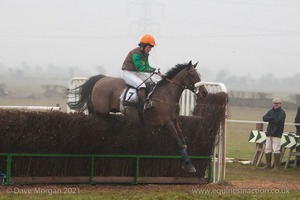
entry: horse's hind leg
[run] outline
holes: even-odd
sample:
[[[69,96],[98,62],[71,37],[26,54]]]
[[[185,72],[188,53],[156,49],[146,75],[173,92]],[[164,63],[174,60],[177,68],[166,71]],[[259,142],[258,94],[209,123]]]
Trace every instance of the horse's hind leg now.
[[[93,106],[91,100],[89,99],[87,103],[87,106],[88,114],[94,114],[93,110]]]
[[[172,138],[176,141],[179,148],[179,150],[183,160],[182,167],[185,170],[189,172],[196,172],[196,170],[194,166],[192,165],[191,160],[188,155],[186,148],[183,142],[180,138],[173,122],[171,120],[170,122],[166,124],[166,128],[168,129],[170,133]]]

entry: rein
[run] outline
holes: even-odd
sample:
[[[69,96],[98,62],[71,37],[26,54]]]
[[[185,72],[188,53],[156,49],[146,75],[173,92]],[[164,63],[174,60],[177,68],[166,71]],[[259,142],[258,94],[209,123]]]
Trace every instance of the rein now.
[[[188,86],[184,85],[179,85],[181,84],[176,83],[170,79],[168,78],[159,71],[158,72],[154,72],[153,74],[157,74],[158,75],[170,83],[175,85],[179,87],[182,87],[184,89],[188,89],[193,92],[197,94],[199,91],[198,87],[202,86],[203,84],[204,86],[204,82],[203,81],[196,83],[193,85]]]
[[[170,83],[171,83],[175,85],[183,88],[184,89],[188,89],[188,86],[184,86],[177,83],[176,83],[170,79],[168,78],[159,71],[160,72],[155,72],[153,73],[158,75]]]

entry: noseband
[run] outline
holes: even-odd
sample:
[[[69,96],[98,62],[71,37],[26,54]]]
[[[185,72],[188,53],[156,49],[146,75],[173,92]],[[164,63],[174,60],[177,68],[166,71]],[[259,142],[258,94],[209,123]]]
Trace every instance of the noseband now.
[[[184,89],[188,89],[194,93],[197,94],[199,93],[199,87],[204,86],[204,82],[202,81],[196,83],[195,84],[183,86]],[[192,72],[192,70],[194,71],[197,69],[192,69],[187,71],[189,74],[191,70]],[[187,81],[188,77],[188,75],[186,78]],[[187,82],[186,80],[185,82]]]
[[[187,89],[191,91],[196,94],[200,93],[199,92],[199,87],[203,86],[206,84],[202,81],[201,81],[191,85],[183,85],[176,83],[170,79],[166,78],[168,77],[162,76],[161,77],[163,78],[167,81],[175,85],[184,88],[182,89]],[[188,77],[187,75],[185,82],[187,82],[186,79],[187,81]],[[190,70],[186,72],[190,73],[188,72],[190,71],[192,71]],[[194,70],[196,69],[191,69]]]

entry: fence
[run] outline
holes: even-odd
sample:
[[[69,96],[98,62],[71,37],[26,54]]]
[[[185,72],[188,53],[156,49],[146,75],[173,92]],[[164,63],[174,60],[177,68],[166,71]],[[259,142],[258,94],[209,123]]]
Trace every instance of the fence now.
[[[226,124],[224,123],[220,125],[220,130],[218,136],[217,134],[215,149],[213,153],[213,159],[214,157],[213,164],[214,162],[213,171],[213,178],[214,176],[213,182],[216,183],[223,184],[223,183],[225,179],[225,171],[226,165],[225,167],[226,147]],[[184,90],[180,100],[180,114],[182,115],[189,116],[191,115],[195,105],[195,98],[194,93],[193,93],[189,90]],[[223,83],[213,82],[205,82],[205,86],[209,93],[214,93],[223,92],[227,93],[227,89],[225,85]]]
[[[90,177],[15,177],[14,180],[16,180],[20,183],[59,183],[87,183],[94,184],[98,182],[103,183],[107,182],[120,183],[131,183],[135,184],[142,183],[198,183],[211,182],[211,160],[212,160],[211,156],[191,156],[192,159],[205,159],[209,161],[208,177],[206,181],[206,179],[193,178],[169,177],[139,177],[139,164],[141,159],[177,159],[181,158],[180,156],[148,155],[86,155],[60,154],[22,154],[0,153],[0,157],[6,157],[6,173],[3,179],[2,184],[9,185],[13,183],[11,178],[12,176],[11,170],[12,160],[15,157],[49,157],[72,158],[90,158]],[[131,158],[135,159],[135,173],[134,177],[94,177],[95,168],[94,167],[96,158]]]
[[[225,123],[220,125],[220,130],[217,136],[216,141],[217,141],[213,155],[214,160],[213,173],[213,182],[216,183],[222,184],[225,178],[225,167],[226,147],[225,149],[226,143],[225,139],[226,137],[226,128]],[[191,116],[195,105],[195,95],[191,91],[187,89],[183,91],[180,101],[180,115]],[[204,84],[209,93],[214,93],[223,92],[227,93],[227,88],[223,83],[213,82],[204,82]],[[84,83],[88,79],[85,77],[74,77],[69,84],[69,88],[75,88]],[[68,102],[72,102],[79,97],[75,95],[73,95],[68,97]],[[67,108],[68,112],[74,112],[74,110],[71,110],[68,105]],[[83,111],[86,113],[88,111]]]
[[[225,124],[220,124],[220,130],[218,135],[216,139],[217,143],[212,157],[210,156],[191,156],[191,158],[198,159],[206,159],[211,161],[213,156],[213,170],[209,167],[208,180],[210,181],[212,177],[211,172],[212,170],[213,172],[213,182],[218,183],[223,183],[225,176],[225,141],[226,129]],[[94,183],[94,169],[93,165],[95,158],[102,157],[122,157],[120,158],[128,157],[128,155],[74,155],[52,154],[8,154],[10,153],[3,154],[2,152],[1,156],[6,158],[6,178],[8,184],[11,179],[11,163],[13,157],[86,157],[91,159],[91,168],[90,183]],[[183,91],[183,96],[181,100],[181,107],[183,110],[183,115],[190,115],[193,108],[195,104],[194,94],[187,90]],[[138,180],[139,160],[145,158],[158,158],[167,159],[176,158],[180,158],[180,156],[169,156],[147,155],[129,155],[130,158],[136,158],[136,171],[134,179],[134,183],[137,184]],[[223,92],[227,92],[225,85],[221,83],[205,82],[205,85],[210,93]],[[80,85],[87,80],[85,77],[78,77],[71,80],[70,83],[72,88],[76,87]],[[78,97],[73,96],[67,101],[73,101]],[[68,112],[72,112],[68,107]],[[183,180],[179,180],[179,182],[183,183]],[[218,159],[216,158],[218,154]]]
[[[23,110],[39,111],[60,111],[61,109],[61,107],[57,106],[56,107],[44,106],[0,106],[0,109],[8,109]]]
[[[77,87],[78,87],[84,83],[85,83],[88,78],[86,77],[76,77],[72,78],[69,82],[68,90],[69,89],[73,89]],[[71,113],[76,111],[71,109],[70,108],[68,105],[68,102],[75,102],[79,100],[79,95],[75,94],[70,94],[68,95],[67,106],[67,113]],[[86,114],[88,114],[88,111],[86,110],[83,112]]]

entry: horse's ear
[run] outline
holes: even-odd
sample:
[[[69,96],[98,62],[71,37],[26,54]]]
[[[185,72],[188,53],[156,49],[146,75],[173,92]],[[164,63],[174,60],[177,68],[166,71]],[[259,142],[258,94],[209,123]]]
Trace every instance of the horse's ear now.
[[[191,66],[193,66],[192,61],[189,61],[188,65]]]
[[[192,66],[194,67],[195,69],[197,65],[199,61]]]

